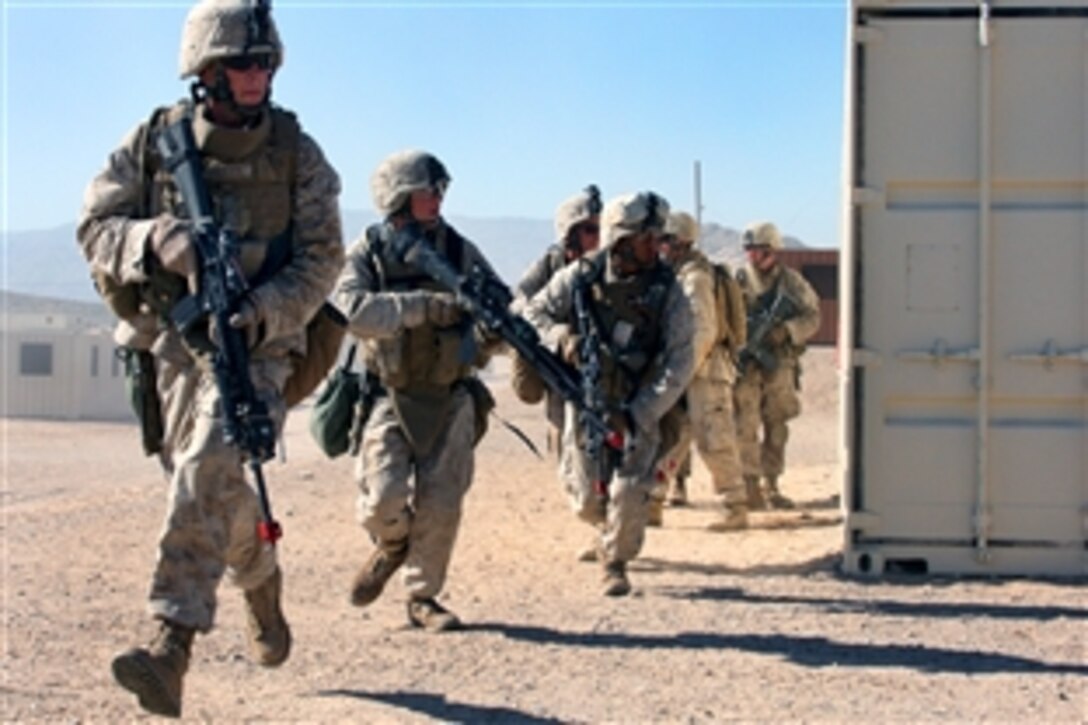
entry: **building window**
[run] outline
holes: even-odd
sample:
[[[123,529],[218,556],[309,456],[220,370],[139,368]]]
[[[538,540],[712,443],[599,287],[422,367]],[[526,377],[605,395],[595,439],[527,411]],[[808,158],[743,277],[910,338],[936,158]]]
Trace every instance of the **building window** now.
[[[20,347],[20,374],[24,376],[51,376],[53,372],[53,346],[48,343],[23,343]]]
[[[90,376],[93,378],[97,378],[99,374],[99,349],[97,345],[93,345],[91,348],[90,365]]]

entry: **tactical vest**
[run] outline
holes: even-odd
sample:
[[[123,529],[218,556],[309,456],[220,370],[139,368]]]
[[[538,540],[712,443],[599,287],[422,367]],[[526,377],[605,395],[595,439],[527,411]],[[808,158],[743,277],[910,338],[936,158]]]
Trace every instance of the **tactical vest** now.
[[[769,273],[763,274],[749,265],[736,271],[736,280],[742,291],[747,310],[747,319],[750,320],[763,313],[774,301],[780,292],[788,290],[787,269],[779,262]],[[805,344],[797,344],[787,341],[775,347],[776,354],[783,356],[787,355],[797,357],[805,351]]]
[[[368,341],[367,364],[386,388],[403,390],[418,386],[449,386],[472,375],[474,356],[467,356],[465,338],[472,335],[471,324],[467,319],[451,327],[439,327],[428,321],[416,327],[405,329],[394,337]],[[415,266],[397,260],[387,244],[390,226],[374,225],[367,229],[370,263],[377,276],[382,291],[450,291]],[[464,240],[455,230],[442,224],[435,232],[427,232],[427,236],[440,254],[445,256],[457,271],[464,273]]]
[[[660,261],[649,273],[638,274],[628,279],[605,280],[606,253],[601,253],[582,263],[583,268],[574,284],[589,284],[591,312],[601,339],[601,389],[610,406],[615,407],[629,401],[639,387],[655,373],[664,338],[660,322],[662,309],[670,286],[676,281],[672,270]]]
[[[203,157],[204,175],[216,222],[234,232],[240,242],[239,261],[248,280],[258,282],[271,276],[289,261],[291,254],[290,228],[293,208],[293,195],[299,145],[300,127],[294,114],[273,106],[257,128],[241,130],[213,126],[197,112],[193,118],[194,137]],[[149,154],[149,175],[148,206],[152,216],[165,212],[180,218],[187,217],[182,199],[167,170],[159,168],[157,154]],[[156,129],[177,121],[187,112],[189,104],[181,103],[158,114],[152,126],[151,141]]]
[[[270,277],[290,261],[293,192],[299,144],[300,128],[295,115],[273,106],[258,129],[245,131],[213,127],[202,119],[194,118],[194,135],[203,155],[204,175],[216,220],[236,233],[241,244],[240,261],[248,280],[257,283]],[[168,172],[160,166],[154,147],[154,136],[159,130],[181,118],[191,106],[184,101],[169,107],[158,107],[139,131],[134,150],[140,169],[144,192],[137,218],[149,219],[165,213],[180,218],[187,218],[183,202]],[[163,316],[186,291],[184,279],[158,269],[152,262],[148,283],[119,285],[106,275],[95,275],[94,281],[107,306],[121,319],[133,320],[145,309]]]

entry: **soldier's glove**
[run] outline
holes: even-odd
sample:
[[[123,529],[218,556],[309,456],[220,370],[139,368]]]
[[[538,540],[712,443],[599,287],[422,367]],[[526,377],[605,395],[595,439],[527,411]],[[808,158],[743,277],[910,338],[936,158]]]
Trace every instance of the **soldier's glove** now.
[[[427,320],[439,327],[447,327],[457,324],[462,319],[463,309],[457,300],[456,296],[448,292],[431,292],[427,300]]]
[[[191,224],[187,221],[165,214],[157,217],[149,239],[149,247],[163,269],[187,279],[191,290],[195,290],[197,286],[196,282],[199,271],[199,261],[191,237]]]
[[[647,445],[646,441],[650,438],[651,432],[643,428],[634,412],[627,404],[620,409],[625,428],[624,443],[620,461],[619,472],[623,475],[631,475],[634,471],[634,465],[639,462],[636,453]]]
[[[400,294],[401,308],[401,323],[406,328],[415,328],[427,322],[443,327],[454,325],[461,319],[462,310],[454,295],[447,292],[433,292],[420,290]]]
[[[254,349],[261,340],[261,324],[263,317],[259,307],[248,299],[241,302],[236,312],[227,319],[231,328],[243,330],[245,334],[247,349]],[[221,338],[217,325],[211,324],[209,331],[209,336],[215,345],[221,346]]]
[[[580,357],[580,348],[582,341],[581,337],[575,333],[568,331],[560,338],[559,351],[561,358],[566,362],[573,365],[577,365]]]

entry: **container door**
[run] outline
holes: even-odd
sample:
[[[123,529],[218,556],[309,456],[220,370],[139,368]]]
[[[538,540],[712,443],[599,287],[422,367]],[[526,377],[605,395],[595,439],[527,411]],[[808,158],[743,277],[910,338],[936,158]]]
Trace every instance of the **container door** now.
[[[917,546],[918,551],[965,548],[980,570],[1034,571],[1023,550],[1045,550],[1050,568],[1083,573],[1088,492],[1088,215],[1088,90],[1085,12],[1054,13],[1032,8],[994,9],[990,23],[981,23],[976,8],[958,13],[877,11],[861,17],[853,84],[856,127],[854,138],[855,263],[853,413],[849,546]]]

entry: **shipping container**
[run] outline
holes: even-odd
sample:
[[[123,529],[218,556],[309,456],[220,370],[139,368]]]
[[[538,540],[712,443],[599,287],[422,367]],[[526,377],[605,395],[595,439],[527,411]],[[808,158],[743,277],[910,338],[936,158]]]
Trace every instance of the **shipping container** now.
[[[1088,572],[1088,248],[1088,71],[1088,2],[1076,2],[914,2],[852,0],[849,13],[841,266],[842,446],[846,513],[844,567],[865,576],[896,572],[1020,575],[1082,575]]]

